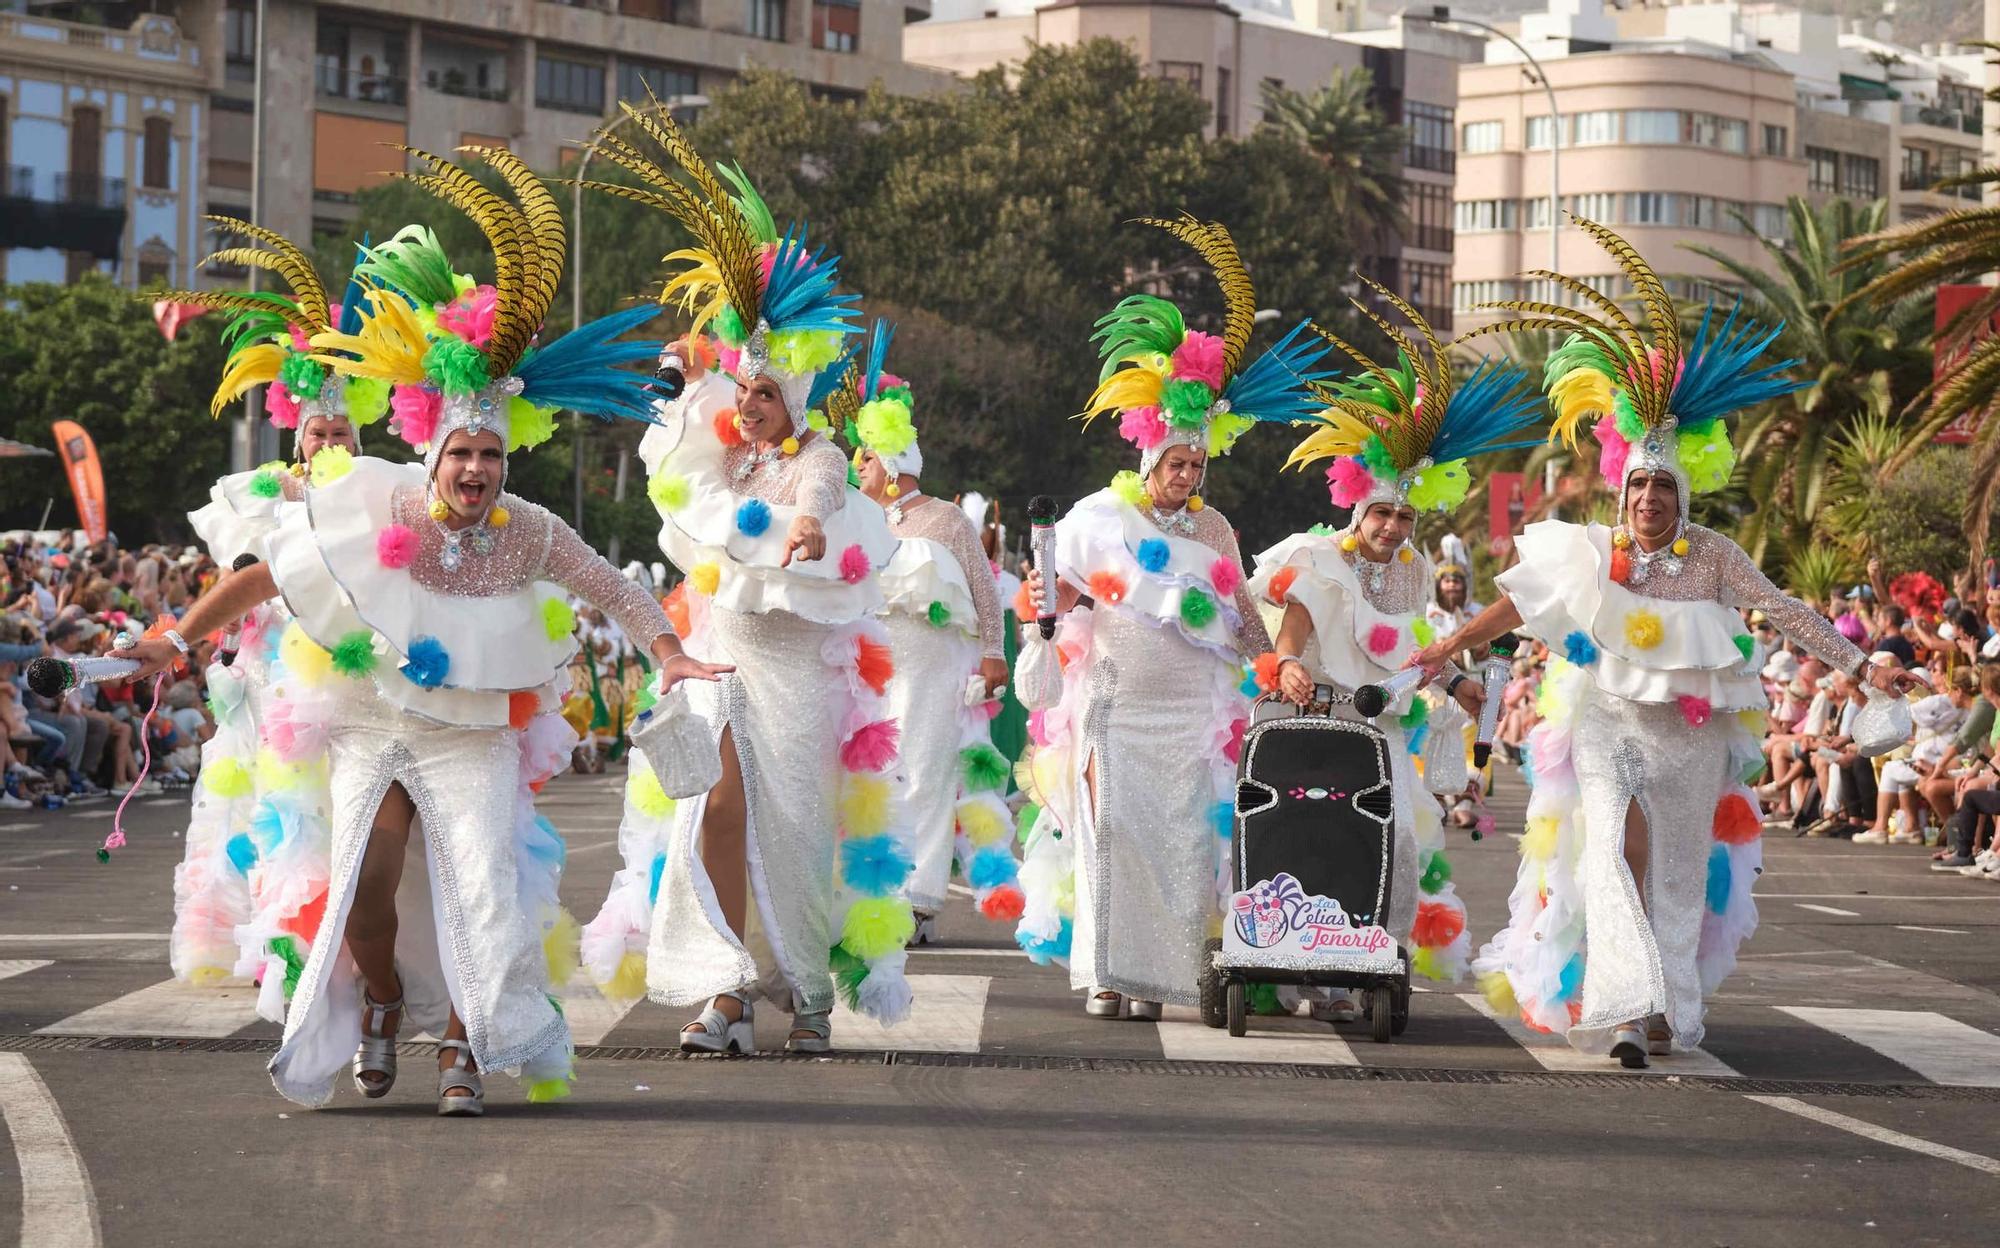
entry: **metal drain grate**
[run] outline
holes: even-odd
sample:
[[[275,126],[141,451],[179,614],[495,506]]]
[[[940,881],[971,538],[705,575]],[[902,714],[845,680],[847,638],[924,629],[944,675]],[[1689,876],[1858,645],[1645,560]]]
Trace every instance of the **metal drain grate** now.
[[[2000,1104],[2000,1087],[1949,1087],[1926,1083],[1882,1083],[1695,1076],[1648,1076],[1540,1071],[1508,1071],[1427,1067],[1324,1066],[1303,1064],[1018,1054],[881,1051],[838,1051],[819,1055],[770,1052],[744,1056],[688,1054],[670,1046],[581,1046],[576,1053],[581,1061],[783,1063],[1186,1077],[1218,1079],[1296,1079],[1351,1083],[1460,1085],[1609,1090],[1648,1093],[1692,1091],[1744,1095],[1852,1097]],[[0,1036],[0,1052],[273,1053],[279,1047],[277,1038],[202,1038],[33,1034]],[[435,1052],[434,1043],[412,1041],[398,1044],[399,1055],[418,1056]]]

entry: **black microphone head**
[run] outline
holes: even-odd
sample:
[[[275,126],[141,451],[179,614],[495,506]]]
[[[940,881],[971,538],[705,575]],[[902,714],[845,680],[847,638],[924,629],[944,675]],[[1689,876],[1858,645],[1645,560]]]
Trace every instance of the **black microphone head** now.
[[[1473,764],[1475,769],[1485,769],[1491,756],[1492,748],[1490,743],[1482,742],[1476,742],[1473,748]]]
[[[676,356],[668,355],[661,360],[650,382],[645,387],[660,398],[670,401],[677,399],[685,392],[686,378],[682,363]]]
[[[250,552],[242,552],[232,562],[231,571],[240,571],[247,567],[252,566],[260,562],[259,558]]]
[[[1057,518],[1058,504],[1053,496],[1043,494],[1033,496],[1028,505],[1028,514],[1031,524],[1039,526],[1052,525]]]
[[[1490,652],[1498,657],[1511,659],[1518,650],[1520,643],[1520,638],[1510,630],[1493,639],[1489,646]]]
[[[73,670],[69,664],[56,658],[40,657],[30,661],[25,670],[26,681],[30,689],[38,695],[47,698],[59,698],[73,687]]]
[[[1357,712],[1367,718],[1373,718],[1381,714],[1390,701],[1387,692],[1379,686],[1371,684],[1364,685],[1357,689],[1353,697],[1353,704]]]

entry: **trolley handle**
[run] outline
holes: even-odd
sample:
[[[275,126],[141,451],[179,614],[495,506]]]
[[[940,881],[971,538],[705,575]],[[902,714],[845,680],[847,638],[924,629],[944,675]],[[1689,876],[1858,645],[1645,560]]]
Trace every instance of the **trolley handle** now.
[[[1276,690],[1261,692],[1253,703],[1253,719],[1255,707],[1266,702],[1281,702],[1296,709],[1295,715],[1329,715],[1335,706],[1352,705],[1354,700],[1351,693],[1325,683],[1315,683],[1313,699],[1303,706],[1291,702]]]

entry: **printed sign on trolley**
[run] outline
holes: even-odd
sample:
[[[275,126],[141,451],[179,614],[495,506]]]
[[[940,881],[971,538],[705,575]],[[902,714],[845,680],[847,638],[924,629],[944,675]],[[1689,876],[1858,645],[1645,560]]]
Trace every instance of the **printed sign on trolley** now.
[[[1330,968],[1395,970],[1398,965],[1395,937],[1378,925],[1356,925],[1337,899],[1307,894],[1292,874],[1282,873],[1233,895],[1224,936],[1223,962],[1233,965],[1254,965],[1260,962],[1290,966],[1317,962]]]

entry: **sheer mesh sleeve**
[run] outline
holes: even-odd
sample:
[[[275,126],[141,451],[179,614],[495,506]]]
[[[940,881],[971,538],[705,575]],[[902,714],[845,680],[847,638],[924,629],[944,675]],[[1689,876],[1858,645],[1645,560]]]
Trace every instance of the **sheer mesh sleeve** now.
[[[906,512],[902,526],[891,526],[899,537],[915,537],[937,541],[951,551],[968,582],[975,607],[982,658],[1004,658],[1004,612],[993,571],[980,544],[978,532],[968,517],[948,500],[932,497],[929,501]]]
[[[1245,660],[1251,660],[1273,649],[1272,642],[1254,597],[1248,589],[1247,576],[1235,589],[1233,598],[1242,620],[1236,634],[1238,650]],[[1200,532],[1197,536],[1221,554],[1242,566],[1240,549],[1234,530],[1212,509],[1199,514],[1216,516],[1214,529]]]
[[[793,461],[795,466],[795,502],[803,513],[822,521],[841,508],[847,481],[847,465],[845,457],[822,435],[812,440]]]
[[[1867,656],[1836,629],[1830,621],[1800,601],[1780,591],[1734,542],[1722,539],[1716,543],[1721,549],[1719,572],[1722,602],[1732,607],[1761,609],[1782,633],[1837,670],[1852,673],[1860,668]]]
[[[647,648],[659,636],[673,632],[659,603],[643,588],[624,577],[560,519],[550,515],[550,539],[540,578],[555,582],[610,617],[638,647]]]

